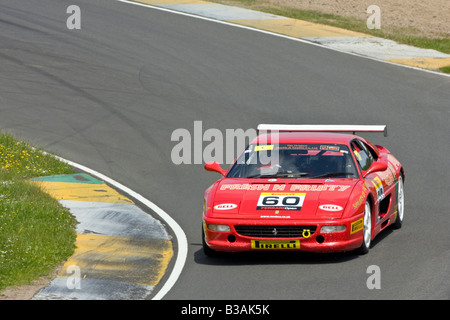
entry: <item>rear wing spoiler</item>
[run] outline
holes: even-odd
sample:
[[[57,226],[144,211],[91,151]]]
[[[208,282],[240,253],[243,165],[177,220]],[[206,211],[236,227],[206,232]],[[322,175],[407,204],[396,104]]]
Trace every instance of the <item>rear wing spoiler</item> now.
[[[386,138],[388,136],[387,129],[387,125],[298,125],[276,124],[259,124],[257,127],[257,131],[267,131],[290,132],[352,132],[354,135],[357,132],[382,132]]]

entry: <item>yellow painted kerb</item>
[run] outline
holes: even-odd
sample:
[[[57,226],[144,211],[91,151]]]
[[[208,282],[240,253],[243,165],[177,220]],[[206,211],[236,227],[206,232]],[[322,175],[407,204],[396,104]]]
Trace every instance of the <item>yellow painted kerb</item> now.
[[[438,69],[446,66],[450,66],[450,58],[433,58],[429,57],[431,58],[417,58],[395,59],[390,59],[386,61],[388,61],[400,64],[402,64],[416,67],[428,69],[433,69],[437,70]]]
[[[259,20],[229,20],[229,22],[277,33],[297,38],[316,37],[370,37],[370,35],[362,33],[347,30],[335,27],[323,25],[306,21],[293,19],[263,19]]]
[[[37,181],[31,181],[39,186],[57,200],[71,200],[82,201],[99,202],[118,203],[133,204],[133,201],[122,195],[105,184],[95,184],[77,183],[59,182]]]
[[[158,284],[166,270],[173,253],[171,241],[159,239],[149,239],[91,234],[78,234],[76,241],[77,248],[74,253],[66,262],[60,272],[59,276],[64,277],[68,277],[72,275],[70,266],[79,266],[81,278],[121,281],[144,285],[154,286]]]

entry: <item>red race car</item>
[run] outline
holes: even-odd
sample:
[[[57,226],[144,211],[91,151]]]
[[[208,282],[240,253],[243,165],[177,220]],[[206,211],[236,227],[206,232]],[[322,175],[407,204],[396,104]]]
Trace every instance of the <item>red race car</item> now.
[[[357,250],[363,254],[367,253],[375,236],[388,226],[401,227],[404,214],[404,170],[400,162],[385,148],[372,143],[354,134],[358,132],[383,132],[387,135],[386,126],[310,125],[259,125],[257,136],[228,170],[223,170],[217,162],[205,163],[205,170],[218,172],[224,176],[205,191],[204,201],[202,235],[204,252],[210,257],[220,251],[235,252],[245,251],[274,250],[325,252],[339,252]]]

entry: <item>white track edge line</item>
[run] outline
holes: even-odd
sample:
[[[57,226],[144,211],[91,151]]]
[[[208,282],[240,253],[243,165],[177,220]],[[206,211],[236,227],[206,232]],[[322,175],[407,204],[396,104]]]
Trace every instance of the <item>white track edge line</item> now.
[[[108,183],[128,194],[135,199],[145,205],[153,211],[163,220],[168,224],[174,233],[177,239],[178,251],[175,263],[169,277],[165,282],[163,286],[151,300],[161,300],[170,290],[174,285],[181,273],[186,261],[188,249],[187,240],[185,233],[175,220],[163,210],[149,200],[127,187],[109,177],[83,165],[74,162],[55,155],[54,155],[57,159],[90,174],[91,174]]]
[[[397,63],[373,57],[363,55],[356,53],[329,47],[324,45],[300,38],[297,38],[273,32],[259,29],[230,22],[207,17],[184,12],[178,11],[171,9],[148,4],[141,3],[128,0],[115,0],[115,1],[133,5],[140,6],[176,14],[190,17],[208,21],[254,31],[287,39],[308,44],[335,51],[359,57],[365,58],[370,60],[415,70],[430,73],[436,75],[447,77],[450,77],[450,74],[443,73],[431,70]]]

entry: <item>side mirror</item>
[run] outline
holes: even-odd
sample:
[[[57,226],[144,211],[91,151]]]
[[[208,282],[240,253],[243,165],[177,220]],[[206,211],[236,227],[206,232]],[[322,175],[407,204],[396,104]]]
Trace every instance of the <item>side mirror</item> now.
[[[219,173],[220,174],[223,176],[224,176],[227,174],[227,170],[223,170],[220,165],[219,163],[215,162],[207,162],[204,167],[205,169],[205,170]]]
[[[363,176],[365,177],[371,173],[376,172],[383,171],[387,170],[388,167],[386,163],[384,162],[373,162],[369,168],[364,172],[363,171]]]

